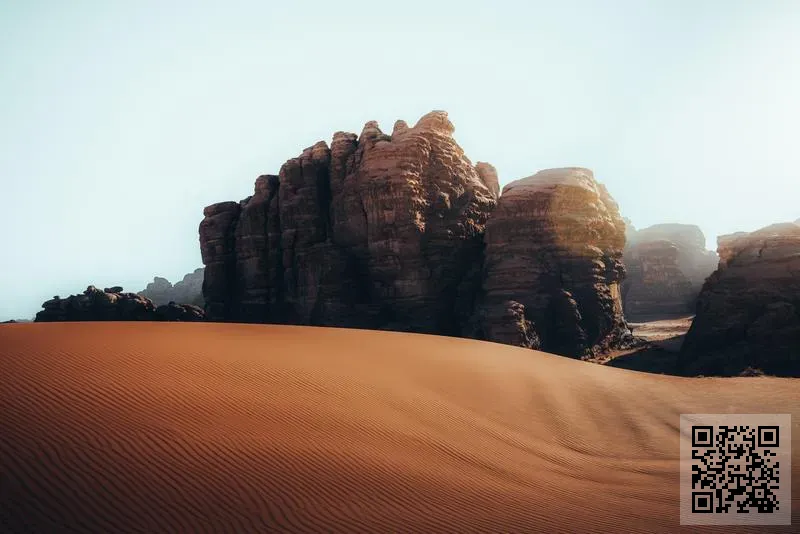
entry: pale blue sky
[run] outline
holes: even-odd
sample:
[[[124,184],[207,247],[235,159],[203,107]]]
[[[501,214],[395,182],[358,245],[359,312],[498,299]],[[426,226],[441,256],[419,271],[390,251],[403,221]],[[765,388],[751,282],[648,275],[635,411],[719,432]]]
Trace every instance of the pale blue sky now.
[[[638,228],[661,222],[696,223],[705,231],[711,249],[717,235],[800,218],[800,31],[800,1],[741,0],[453,1],[342,2],[262,1],[59,1],[9,0],[0,4],[0,250],[0,319],[32,317],[46,298],[78,292],[91,283],[140,290],[156,274],[175,280],[200,265],[197,229],[205,204],[248,197],[257,175],[277,172],[284,161],[338,130],[360,131],[365,121],[375,119],[388,131],[398,117],[412,123],[429,110],[446,109],[456,127],[456,137],[472,161],[489,161],[497,167],[502,184],[552,166],[585,166],[593,169]]]

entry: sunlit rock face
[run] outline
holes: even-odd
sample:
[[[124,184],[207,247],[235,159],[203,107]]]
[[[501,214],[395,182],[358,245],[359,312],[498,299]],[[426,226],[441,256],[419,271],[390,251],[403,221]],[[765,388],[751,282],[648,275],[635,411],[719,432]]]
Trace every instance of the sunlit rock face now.
[[[741,232],[718,237],[719,267],[707,280],[698,298],[695,317],[682,348],[680,362],[684,373],[691,374],[706,374],[735,375],[754,368],[768,374],[800,376],[800,223],[783,223],[773,225],[751,233]]]
[[[705,249],[705,237],[698,226],[684,224],[659,224],[637,231],[630,225],[626,232],[627,240],[623,258],[626,267],[627,275],[622,287],[624,308],[627,319],[663,315],[689,314],[694,310],[696,298],[706,278],[716,267],[718,259],[715,253]]]
[[[605,188],[595,180],[591,171],[581,168],[548,169],[505,186],[487,226],[485,240],[486,244],[482,303],[479,311],[482,334],[488,340],[534,347],[559,354],[579,357],[587,355],[631,336],[622,314],[620,284],[624,276],[622,253],[625,241],[625,224],[619,214],[618,207]]]

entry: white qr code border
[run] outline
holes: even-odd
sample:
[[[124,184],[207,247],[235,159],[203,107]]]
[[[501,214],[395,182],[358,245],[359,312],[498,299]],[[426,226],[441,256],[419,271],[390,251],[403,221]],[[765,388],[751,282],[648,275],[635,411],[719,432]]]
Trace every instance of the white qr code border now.
[[[791,525],[791,414],[680,414],[680,525]],[[736,494],[743,486],[739,485],[740,477],[729,475],[745,473],[769,473],[772,467],[777,481],[769,477],[767,491],[773,493],[777,508],[770,512],[760,511],[755,507],[742,505]],[[719,434],[728,429],[727,437],[735,437],[735,441],[729,442],[727,450],[739,451],[741,457],[726,454],[723,463],[718,454]],[[708,483],[709,475],[725,471],[728,476],[714,479],[715,488],[703,487],[702,479]],[[741,454],[744,448],[749,446],[749,451],[756,450],[760,463],[746,463],[753,460],[753,456]],[[719,512],[719,495],[723,495],[723,501],[729,511]],[[742,431],[752,430],[747,439],[742,438]],[[757,495],[764,496],[763,489]],[[734,488],[732,493],[726,488]]]

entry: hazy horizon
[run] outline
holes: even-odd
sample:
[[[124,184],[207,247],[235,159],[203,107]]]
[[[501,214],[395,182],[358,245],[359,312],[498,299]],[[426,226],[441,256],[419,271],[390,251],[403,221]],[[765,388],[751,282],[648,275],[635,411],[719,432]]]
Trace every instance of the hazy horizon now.
[[[175,282],[201,265],[197,230],[205,205],[248,197],[258,174],[277,174],[283,162],[341,129],[359,134],[365,122],[376,119],[387,133],[398,118],[412,124],[430,110],[445,109],[456,127],[455,137],[473,163],[486,160],[496,167],[503,185],[546,168],[579,166],[591,169],[637,228],[669,222],[699,225],[713,250],[717,236],[800,218],[800,156],[795,140],[800,117],[800,2],[728,0],[584,1],[405,2],[401,4],[300,2],[283,5],[232,0],[222,3],[103,2],[86,0],[67,4],[33,1],[0,7],[0,68],[5,75],[0,90],[0,181],[5,202],[0,214],[6,251],[0,276],[0,320],[32,318],[45,299],[81,292],[89,284],[139,291],[157,275]]]

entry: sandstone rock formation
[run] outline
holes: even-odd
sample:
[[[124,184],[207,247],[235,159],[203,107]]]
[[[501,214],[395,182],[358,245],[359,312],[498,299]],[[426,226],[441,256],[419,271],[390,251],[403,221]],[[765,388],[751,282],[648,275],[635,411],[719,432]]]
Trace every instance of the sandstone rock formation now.
[[[494,197],[497,198],[500,194],[499,178],[495,167],[488,163],[484,162],[477,162],[476,169],[481,179],[487,186]]]
[[[717,255],[705,249],[705,237],[698,226],[683,224],[659,224],[637,231],[631,225],[626,229],[627,241],[624,254],[624,260],[628,274],[622,287],[623,301],[628,319],[644,318],[648,316],[690,313],[694,310],[695,300],[707,276],[717,267]]]
[[[177,282],[173,285],[166,278],[160,277],[155,277],[153,282],[149,283],[144,290],[137,293],[140,295],[149,298],[156,306],[165,305],[170,302],[174,302],[182,304],[189,304],[202,307],[204,303],[202,292],[202,288],[204,276],[204,268],[199,268],[194,271],[185,275],[182,280]]]
[[[687,335],[680,357],[681,371],[686,374],[735,375],[755,369],[768,374],[800,376],[800,223],[781,223],[750,233],[741,232],[718,237],[719,267],[707,280],[698,299],[695,319]]]
[[[485,237],[486,245],[482,301],[478,313],[478,337],[500,342],[537,348],[563,355],[584,356],[615,343],[630,339],[630,332],[623,317],[619,286],[625,274],[622,260],[625,226],[616,204],[603,185],[596,182],[591,171],[579,168],[545,170],[506,186],[488,222]]]
[[[478,292],[483,227],[495,202],[491,189],[497,180],[489,166],[474,167],[453,138],[453,127],[445,112],[433,112],[421,118],[413,128],[398,120],[390,137],[382,132],[375,121],[366,124],[360,136],[337,131],[330,146],[321,141],[285,163],[277,176],[261,176],[257,181],[255,194],[239,203],[227,202],[207,207],[200,228],[201,251],[206,269],[204,288],[207,312],[212,319],[242,321],[354,326],[458,335],[472,312],[470,299]]]
[[[42,304],[44,309],[36,314],[35,322],[76,321],[196,321],[204,319],[205,313],[201,308],[191,305],[180,305],[173,302],[158,307],[149,299],[135,293],[122,292],[122,287],[116,286],[102,291],[90,285],[82,294],[72,295],[64,299],[56,296]]]
[[[616,205],[603,186],[595,183],[590,171],[575,169],[550,170],[510,186],[501,197],[496,169],[486,162],[473,165],[453,138],[454,127],[444,112],[429,112],[412,127],[398,120],[389,136],[374,121],[367,122],[360,135],[337,131],[330,145],[320,141],[283,165],[278,174],[258,177],[253,195],[239,202],[224,202],[206,207],[199,229],[202,258],[206,268],[203,290],[210,320],[344,326],[478,337],[580,357],[631,337],[621,313],[619,284],[624,274],[621,258],[625,230]],[[493,231],[487,236],[488,252],[484,255],[486,225],[495,218]]]

